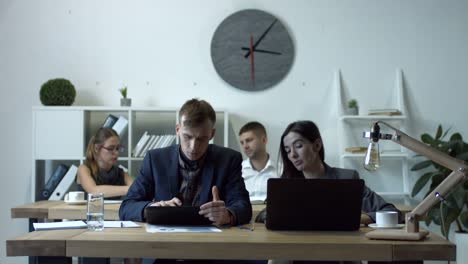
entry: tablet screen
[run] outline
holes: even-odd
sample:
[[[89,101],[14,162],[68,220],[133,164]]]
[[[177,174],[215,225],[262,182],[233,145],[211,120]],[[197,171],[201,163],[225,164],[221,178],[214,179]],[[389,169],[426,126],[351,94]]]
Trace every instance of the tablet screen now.
[[[145,208],[145,216],[146,222],[150,224],[161,225],[196,225],[201,226],[211,225],[212,223],[209,219],[199,214],[200,208],[191,206],[169,207],[161,207],[151,206]]]

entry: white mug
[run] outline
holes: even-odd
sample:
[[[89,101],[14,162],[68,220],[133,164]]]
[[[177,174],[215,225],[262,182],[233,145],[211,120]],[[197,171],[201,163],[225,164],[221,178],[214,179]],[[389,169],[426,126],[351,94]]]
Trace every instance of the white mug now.
[[[74,192],[70,192],[65,195],[64,199],[66,202],[70,202],[83,201],[84,199],[84,192],[80,191],[72,191]]]
[[[376,212],[376,223],[378,227],[394,227],[398,225],[398,212],[394,211],[380,211]]]

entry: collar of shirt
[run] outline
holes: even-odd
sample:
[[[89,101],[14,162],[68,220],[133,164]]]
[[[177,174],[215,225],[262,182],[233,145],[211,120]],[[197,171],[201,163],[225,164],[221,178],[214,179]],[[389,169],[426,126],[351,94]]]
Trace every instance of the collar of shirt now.
[[[273,170],[275,167],[273,160],[270,158],[269,158],[265,166],[262,170],[258,171],[254,169],[251,163],[250,159],[245,159],[242,163],[242,167],[245,169],[250,169],[258,172],[262,172],[270,168],[270,166]]]

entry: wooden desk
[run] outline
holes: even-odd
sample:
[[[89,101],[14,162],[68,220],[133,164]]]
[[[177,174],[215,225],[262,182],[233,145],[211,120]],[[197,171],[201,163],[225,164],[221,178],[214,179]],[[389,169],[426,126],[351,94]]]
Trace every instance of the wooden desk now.
[[[86,204],[82,205],[72,205],[68,204],[63,201],[40,201],[36,202],[11,208],[11,218],[34,218],[38,219],[42,218],[47,219],[86,219]],[[104,204],[104,216],[106,220],[119,220],[118,212],[121,204]]]
[[[15,207],[11,209],[11,217],[14,218],[59,219],[86,219],[86,205],[69,205],[62,201],[40,201]],[[105,209],[104,216],[106,220],[119,220],[118,212],[121,204],[105,204],[104,209]],[[253,205],[253,218],[266,206],[263,204],[261,205]]]
[[[370,240],[363,236],[370,228],[364,228],[355,232],[327,232],[269,231],[261,224],[257,224],[253,232],[234,227],[224,230],[220,233],[147,233],[144,228],[108,228],[101,232],[96,232],[84,230],[69,230],[37,231],[6,241],[7,249],[7,256],[28,256],[32,255],[49,256],[115,257],[119,258],[130,257],[205,259],[285,259],[308,260],[377,260],[384,261],[407,260],[455,260],[455,245],[432,233],[426,240],[417,242]]]

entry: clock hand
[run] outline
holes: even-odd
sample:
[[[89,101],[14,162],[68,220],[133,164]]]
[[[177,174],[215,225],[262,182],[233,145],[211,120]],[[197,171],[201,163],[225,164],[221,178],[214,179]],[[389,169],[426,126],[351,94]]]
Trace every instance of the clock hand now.
[[[253,46],[254,50],[256,48],[266,35],[271,29],[273,26],[278,20],[279,19],[275,19],[270,25],[263,33],[260,37],[255,43]],[[251,51],[248,51],[245,55],[244,57],[246,58],[250,55]]]
[[[251,80],[253,84],[255,84],[255,80],[254,63],[254,55],[253,50],[254,52],[253,41],[253,37],[251,33],[250,38],[250,51],[249,51],[251,54],[250,58],[251,66]]]
[[[282,55],[282,53],[273,51],[258,49],[253,49],[254,52],[265,53],[276,55]],[[250,52],[250,48],[244,47],[240,48],[243,50],[249,50]]]

